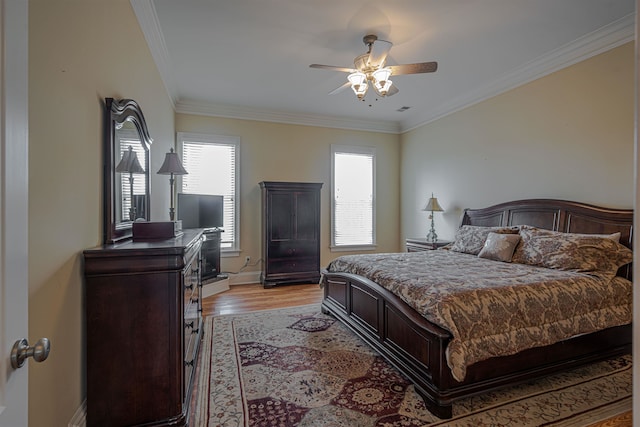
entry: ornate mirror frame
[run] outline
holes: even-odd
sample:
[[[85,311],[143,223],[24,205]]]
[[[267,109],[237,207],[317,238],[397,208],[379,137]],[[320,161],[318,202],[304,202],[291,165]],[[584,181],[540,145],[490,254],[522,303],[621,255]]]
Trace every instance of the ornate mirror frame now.
[[[117,243],[132,237],[132,228],[134,219],[143,219],[150,220],[150,146],[152,142],[143,113],[137,102],[131,99],[121,99],[105,98],[105,114],[104,163],[104,200],[103,204],[104,218],[104,233],[103,240],[105,244]],[[127,169],[124,165],[133,151],[138,160],[134,168]],[[139,183],[136,188],[139,192],[141,186],[143,194],[135,195],[134,181]],[[130,192],[134,192],[134,197],[127,199]],[[136,200],[141,207],[136,210]],[[142,187],[139,182],[145,182]],[[126,190],[131,187],[131,191]]]

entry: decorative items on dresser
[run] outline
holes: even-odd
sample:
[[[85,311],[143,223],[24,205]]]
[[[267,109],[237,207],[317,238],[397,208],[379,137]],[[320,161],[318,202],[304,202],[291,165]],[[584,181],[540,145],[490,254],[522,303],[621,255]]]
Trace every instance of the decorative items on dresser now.
[[[323,183],[309,183],[264,181],[259,183],[262,193],[262,268],[261,281],[265,288],[286,283],[318,283],[320,279],[320,191]]]
[[[164,161],[157,174],[170,175],[170,206],[169,215],[170,221],[174,221],[175,217],[175,205],[174,201],[175,187],[175,180],[174,175],[184,175],[188,173],[183,166],[177,153],[175,153],[173,148],[171,148],[169,153],[166,153]]]
[[[430,238],[406,238],[406,244],[407,252],[413,252],[429,250],[433,250],[447,245],[451,243],[450,241],[440,240],[435,241],[437,242],[432,242]]]
[[[84,251],[86,322],[87,426],[186,426],[188,421],[191,392],[201,333],[201,299],[200,256],[202,241],[202,229],[187,230],[179,237],[160,240],[139,241],[131,240],[117,244],[108,244]]]

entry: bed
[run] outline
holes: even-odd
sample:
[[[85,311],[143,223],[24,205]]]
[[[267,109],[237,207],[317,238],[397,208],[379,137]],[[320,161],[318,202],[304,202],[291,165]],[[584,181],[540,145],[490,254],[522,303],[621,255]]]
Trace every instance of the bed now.
[[[440,418],[451,418],[453,403],[459,399],[604,359],[632,352],[631,303],[633,211],[607,208],[562,200],[531,199],[510,202],[480,209],[465,209],[454,245],[463,241],[464,234],[470,230],[491,231],[490,237],[504,241],[506,234],[518,236],[518,243],[514,244],[513,262],[479,256],[450,248],[412,253],[359,255],[338,257],[323,271],[322,284],[324,291],[322,310],[336,317],[379,352],[413,382],[429,410]],[[512,292],[531,292],[535,287],[543,294],[550,292],[543,285],[572,292],[578,307],[588,300],[615,300],[614,307],[598,307],[598,314],[586,313],[587,321],[577,315],[560,320],[562,326],[537,325],[553,332],[546,334],[527,334],[540,339],[534,343],[522,341],[501,353],[478,354],[491,347],[473,336],[461,344],[461,336],[475,329],[490,329],[489,322],[477,313],[464,313],[468,323],[446,323],[453,318],[444,302],[434,303],[434,295],[428,295],[423,302],[413,301],[415,294],[404,290],[417,288],[440,289],[428,272],[412,274],[420,268],[438,270],[433,276],[449,281],[454,286],[452,277],[459,277],[466,287],[473,274],[465,270],[467,263],[472,271],[479,262],[478,271],[486,280]],[[561,262],[542,251],[530,250],[536,244],[551,245],[564,241],[602,244],[615,252],[603,267],[598,259],[587,268],[555,268],[553,262]],[[481,312],[498,313],[494,301],[503,297],[483,292],[504,292],[492,289],[477,291],[490,301]],[[404,267],[401,275],[385,269],[386,262]],[[538,281],[531,285],[516,282],[526,276]],[[502,273],[488,276],[480,271],[486,264],[491,271]],[[603,297],[606,288],[616,289],[617,295]],[[570,264],[574,258],[561,255],[559,259]],[[575,332],[564,326],[570,323],[578,328]],[[477,340],[480,350],[469,350]],[[506,306],[524,318],[515,306]],[[363,268],[366,257],[374,263]],[[549,280],[543,283],[537,280],[548,276]],[[481,248],[490,235],[485,233]],[[515,283],[507,284],[506,275]],[[518,336],[519,332],[505,331]],[[526,331],[536,329],[528,325]],[[447,291],[435,291],[438,295]]]

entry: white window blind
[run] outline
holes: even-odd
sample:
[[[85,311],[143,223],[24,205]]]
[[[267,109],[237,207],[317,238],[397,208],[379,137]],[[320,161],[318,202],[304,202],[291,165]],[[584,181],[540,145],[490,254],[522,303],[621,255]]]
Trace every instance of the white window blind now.
[[[375,199],[375,152],[374,148],[358,147],[332,146],[333,183],[332,188],[332,247],[363,246],[371,246],[375,244],[375,217],[374,213]]]
[[[132,206],[132,201],[131,188],[129,179],[133,178],[133,197],[138,196],[136,199],[136,218],[146,217],[148,207],[144,205],[145,196],[147,191],[146,186],[146,182],[143,174],[137,174],[119,173],[120,183],[120,191],[121,197],[117,195],[119,199],[123,201],[121,205],[122,212],[120,214],[123,221],[130,221],[130,210]],[[145,165],[146,153],[143,147],[136,131],[130,131],[122,129],[118,131],[119,137],[120,154],[119,158],[121,159],[123,155],[131,146],[136,155],[141,167],[145,170]]]
[[[181,176],[181,193],[222,195],[224,199],[223,213],[224,231],[221,235],[221,248],[234,249],[238,248],[237,205],[237,171],[238,163],[237,159],[239,142],[237,138],[224,136],[206,135],[195,136],[190,134],[178,134],[182,147],[182,162],[188,174]]]

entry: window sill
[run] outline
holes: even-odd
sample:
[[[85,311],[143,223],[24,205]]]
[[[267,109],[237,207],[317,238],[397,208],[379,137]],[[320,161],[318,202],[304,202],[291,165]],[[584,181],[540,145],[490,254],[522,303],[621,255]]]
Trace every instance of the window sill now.
[[[233,257],[237,257],[239,256],[241,251],[240,249],[230,248],[222,248],[221,251],[220,255],[222,258]]]
[[[377,245],[373,244],[375,245],[356,245],[330,246],[330,248],[331,252],[345,252],[368,251],[373,251],[377,249]]]

